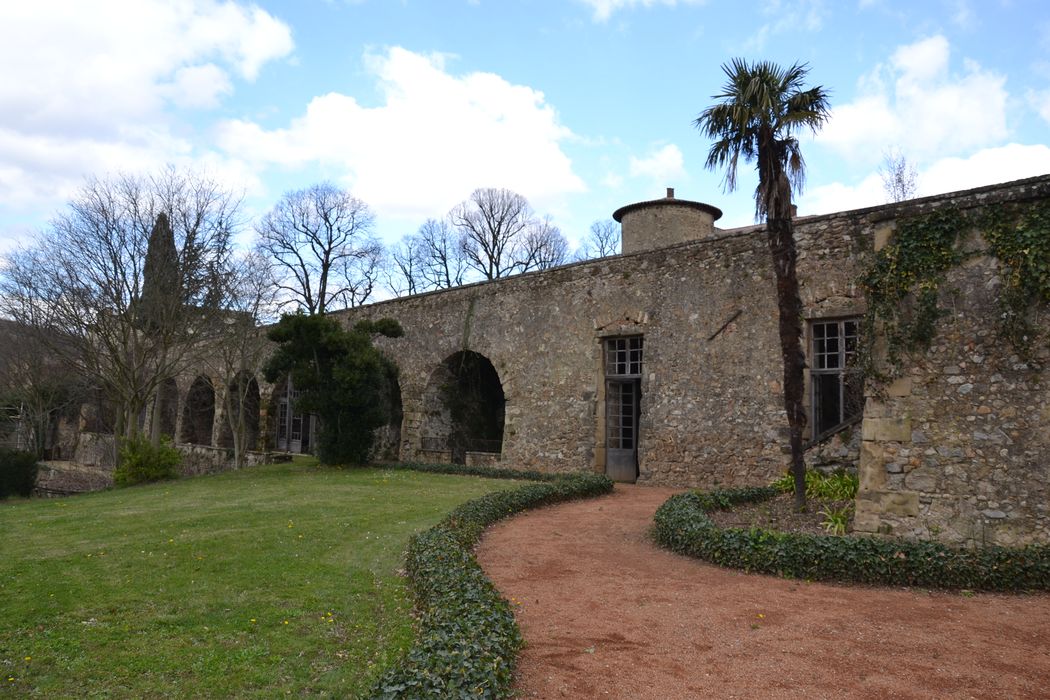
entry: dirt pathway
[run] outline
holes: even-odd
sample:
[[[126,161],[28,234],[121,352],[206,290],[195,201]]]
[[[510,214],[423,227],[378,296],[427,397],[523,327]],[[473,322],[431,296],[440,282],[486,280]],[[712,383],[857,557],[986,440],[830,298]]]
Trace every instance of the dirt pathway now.
[[[527,644],[519,663],[518,693],[526,698],[1050,698],[1050,596],[963,595],[922,591],[809,584],[729,571],[660,550],[647,538],[653,512],[673,491],[619,485],[613,495],[527,513],[494,526],[481,542],[477,558],[503,594],[513,601]]]

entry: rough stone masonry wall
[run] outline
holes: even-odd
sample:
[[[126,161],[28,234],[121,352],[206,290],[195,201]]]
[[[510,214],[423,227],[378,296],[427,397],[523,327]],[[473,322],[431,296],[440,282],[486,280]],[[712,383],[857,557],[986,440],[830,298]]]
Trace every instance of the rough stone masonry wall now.
[[[1050,541],[1050,350],[1046,333],[1050,326],[1050,314],[1045,308],[1033,314],[1033,326],[1044,333],[1033,345],[1033,361],[1025,362],[996,331],[1001,270],[996,259],[979,254],[951,273],[942,287],[940,305],[951,313],[938,323],[938,334],[928,352],[909,359],[899,380],[889,386],[882,401],[869,395],[865,411],[860,465],[861,489],[857,499],[856,530],[963,544],[1017,545]],[[997,188],[984,188],[950,202],[970,212],[1002,202],[1050,198],[1050,178],[1043,177]],[[892,236],[893,219],[877,223],[879,245]],[[965,246],[976,253],[986,249],[979,232],[974,232]],[[929,206],[903,211],[903,215],[923,213]]]
[[[379,343],[399,366],[404,415],[401,456],[404,460],[428,457],[420,452],[421,426],[433,406],[432,375],[443,360],[459,350],[470,349],[488,357],[499,374],[507,401],[502,460],[505,466],[557,471],[604,469],[604,379],[600,346],[606,336],[644,335],[639,481],[643,483],[703,486],[767,483],[785,468],[785,423],[781,394],[782,369],[777,336],[775,289],[764,231],[754,228],[716,234],[713,239],[568,266],[550,271],[375,304],[346,312],[348,324],[357,318],[391,316],[401,321],[406,336]],[[797,234],[805,250],[799,262],[808,314],[857,314],[853,257],[867,246],[864,230],[851,215],[800,220]]]

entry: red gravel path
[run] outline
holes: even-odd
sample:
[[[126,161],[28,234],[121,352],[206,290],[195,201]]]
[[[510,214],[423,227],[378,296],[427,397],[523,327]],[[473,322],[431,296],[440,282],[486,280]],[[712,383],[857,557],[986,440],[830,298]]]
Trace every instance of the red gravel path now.
[[[517,692],[526,698],[1050,698],[1050,596],[963,595],[950,593],[812,584],[733,572],[657,549],[648,536],[652,514],[673,490],[618,485],[613,495],[530,512],[494,526],[479,545],[478,559],[505,597],[516,603],[517,618],[527,642],[519,664]]]

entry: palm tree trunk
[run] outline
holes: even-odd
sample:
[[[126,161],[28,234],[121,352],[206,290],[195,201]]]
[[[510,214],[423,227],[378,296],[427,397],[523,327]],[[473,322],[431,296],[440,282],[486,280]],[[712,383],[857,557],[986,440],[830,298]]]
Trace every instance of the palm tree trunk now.
[[[772,216],[767,220],[768,244],[772,255],[776,277],[779,318],[779,332],[783,365],[783,382],[784,404],[788,419],[791,462],[791,470],[795,484],[795,508],[800,511],[806,508],[805,480],[805,466],[802,443],[803,433],[807,422],[803,404],[804,390],[804,356],[801,345],[802,333],[802,309],[796,268],[797,252],[793,235],[793,223],[789,215]]]

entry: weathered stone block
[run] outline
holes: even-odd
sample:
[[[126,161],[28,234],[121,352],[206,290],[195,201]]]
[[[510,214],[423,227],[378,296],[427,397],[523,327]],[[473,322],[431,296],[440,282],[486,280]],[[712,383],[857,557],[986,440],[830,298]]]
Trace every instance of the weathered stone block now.
[[[876,512],[869,511],[862,512],[859,506],[855,514],[853,524],[854,532],[874,533],[878,532],[881,521],[880,515]]]
[[[899,442],[910,442],[912,430],[910,418],[895,417],[879,418],[866,418],[863,422],[863,434],[862,439],[866,441]]]
[[[920,492],[929,493],[937,491],[937,476],[930,468],[926,467],[913,470],[905,477],[905,484],[907,488]]]
[[[896,221],[881,224],[876,227],[874,233],[873,248],[876,252],[882,249],[889,243],[896,228]]]
[[[911,517],[917,516],[919,511],[919,503],[918,494],[913,492],[883,492],[880,501],[884,512],[900,516]]]
[[[879,490],[885,487],[886,475],[884,467],[885,455],[884,449],[876,443],[864,440],[861,444],[860,456],[858,466],[858,477],[860,481],[860,488],[864,490]]]
[[[909,396],[912,392],[912,387],[913,381],[911,377],[900,377],[888,385],[885,389],[887,396],[894,397],[904,397]]]

